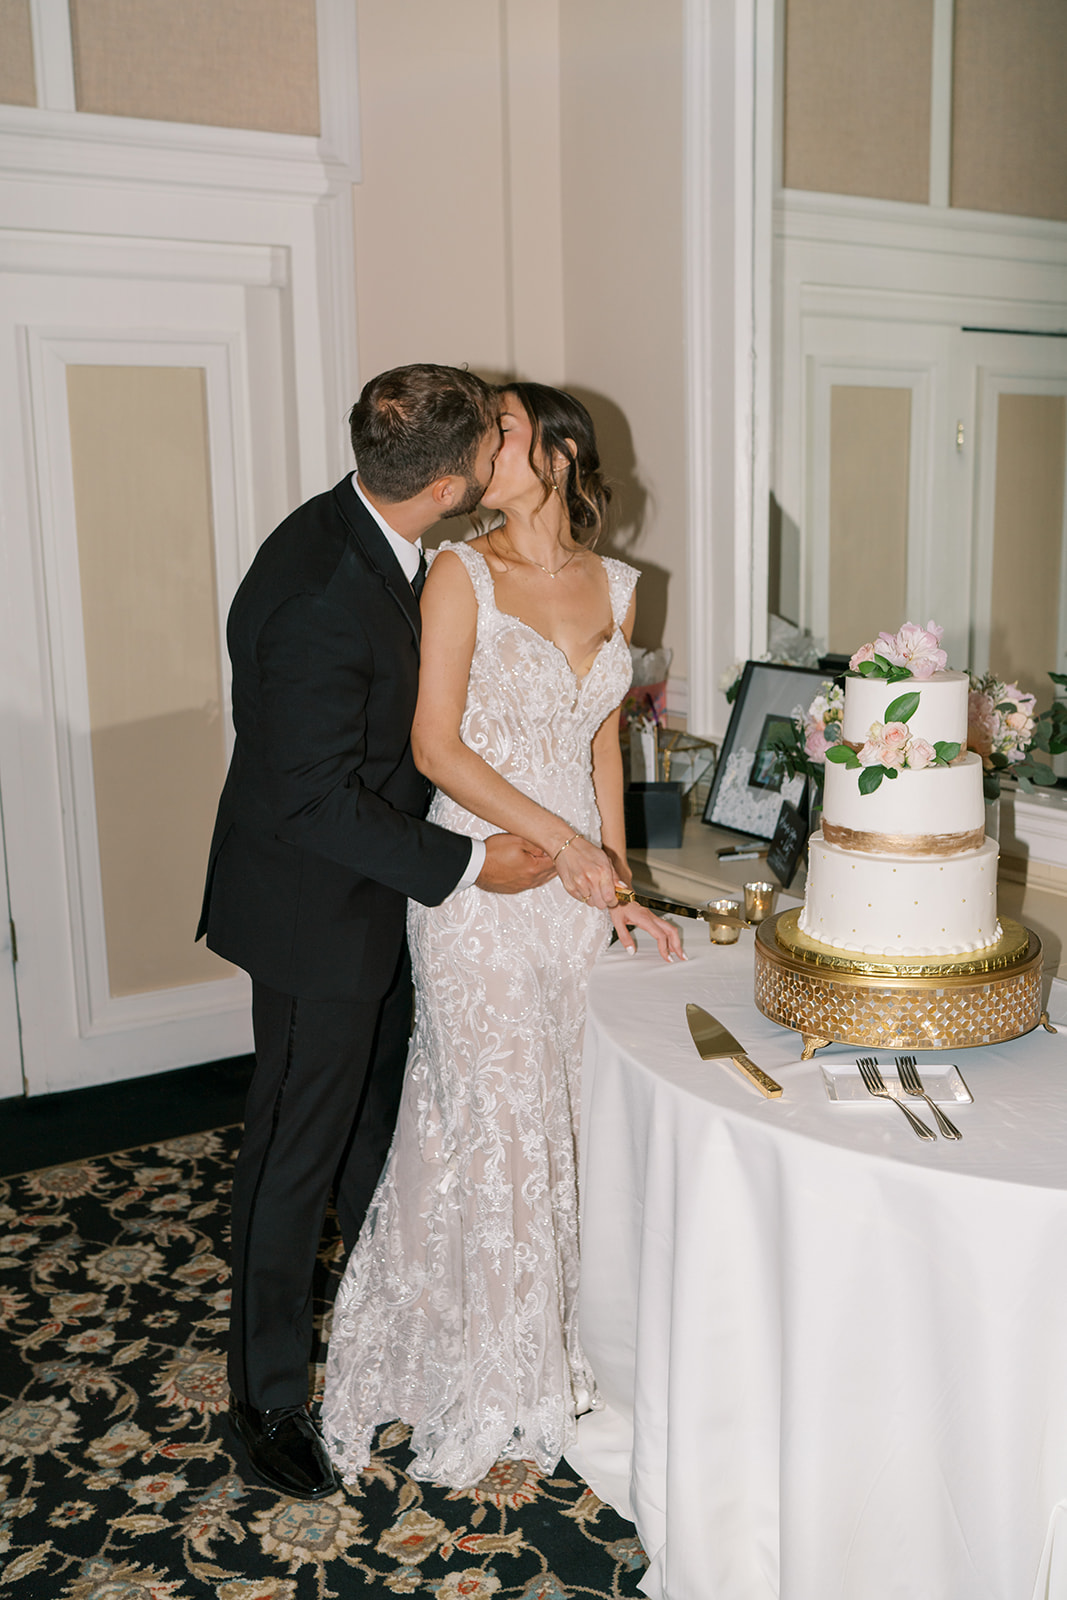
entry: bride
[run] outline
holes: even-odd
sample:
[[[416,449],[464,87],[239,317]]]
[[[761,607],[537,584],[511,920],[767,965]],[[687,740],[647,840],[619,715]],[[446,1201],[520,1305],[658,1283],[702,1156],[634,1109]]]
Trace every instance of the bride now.
[[[629,685],[636,571],[592,551],[608,502],[590,416],[577,399],[539,384],[517,383],[502,393],[502,445],[482,504],[499,515],[491,530],[469,543],[442,545],[425,587],[419,700],[411,739],[417,763],[438,788],[430,816],[442,825],[482,838],[503,829],[529,838],[555,860],[558,877],[541,888],[512,898],[464,888],[439,907],[408,907],[417,1013],[397,1128],[388,1160],[337,1297],[327,1359],[323,1429],[333,1461],[349,1480],[368,1463],[374,1428],[397,1417],[413,1425],[414,1476],[458,1489],[478,1482],[498,1459],[527,1459],[550,1471],[575,1436],[575,1416],[595,1403],[594,1383],[578,1340],[577,1122],[585,991],[589,971],[615,927],[626,949],[635,949],[631,926],[649,931],[666,961],[682,956],[678,931],[636,904],[602,911],[628,885],[617,711]]]

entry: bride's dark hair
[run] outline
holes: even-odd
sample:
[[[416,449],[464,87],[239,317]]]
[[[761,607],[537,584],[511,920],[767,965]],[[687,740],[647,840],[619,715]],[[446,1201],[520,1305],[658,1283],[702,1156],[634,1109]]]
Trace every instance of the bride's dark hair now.
[[[571,394],[536,382],[516,382],[500,385],[500,396],[515,394],[533,425],[528,462],[545,489],[542,504],[558,489],[568,515],[573,538],[591,549],[601,534],[612,491],[602,476],[594,426],[586,407]],[[567,463],[561,476],[553,473],[553,463],[561,455]]]

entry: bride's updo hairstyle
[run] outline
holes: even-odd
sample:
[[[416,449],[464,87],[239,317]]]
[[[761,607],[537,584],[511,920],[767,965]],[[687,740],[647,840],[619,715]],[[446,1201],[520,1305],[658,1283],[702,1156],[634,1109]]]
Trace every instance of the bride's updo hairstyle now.
[[[521,403],[533,427],[528,462],[544,488],[543,504],[558,489],[568,515],[573,538],[592,549],[601,534],[612,491],[603,479],[593,423],[585,406],[571,394],[536,382],[516,382],[500,386],[501,397],[514,394]],[[562,474],[553,474],[552,464],[559,454],[567,464]]]

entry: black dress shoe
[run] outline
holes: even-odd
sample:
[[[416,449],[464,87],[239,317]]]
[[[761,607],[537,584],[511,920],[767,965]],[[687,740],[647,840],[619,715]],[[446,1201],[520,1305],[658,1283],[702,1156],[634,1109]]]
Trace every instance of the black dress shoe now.
[[[251,1465],[257,1477],[271,1487],[294,1498],[315,1500],[334,1493],[341,1484],[329,1460],[324,1442],[305,1406],[282,1407],[260,1411],[231,1395],[229,1403],[229,1418],[234,1431],[246,1448]]]

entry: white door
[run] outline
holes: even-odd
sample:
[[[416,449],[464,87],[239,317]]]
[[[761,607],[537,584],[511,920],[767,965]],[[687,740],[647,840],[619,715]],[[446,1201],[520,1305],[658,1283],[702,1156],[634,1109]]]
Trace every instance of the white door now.
[[[86,272],[55,269],[55,245],[46,241],[37,270],[4,272],[0,346],[0,774],[11,912],[19,943],[14,969],[0,929],[0,1094],[54,1091],[242,1053],[251,1047],[247,979],[192,942],[208,835],[230,747],[229,688],[222,637],[228,603],[258,541],[289,507],[292,440],[282,393],[282,299],[247,246],[231,264],[216,247],[209,281],[197,281],[193,251],[173,274],[163,251],[115,241]],[[13,1053],[16,987],[23,1063]]]
[[[959,336],[960,359],[974,394],[975,439],[973,527],[974,531],[972,664],[977,671],[993,670],[1005,681],[1016,680],[1046,706],[1053,695],[1047,673],[1067,669],[1067,338],[962,332]]]

